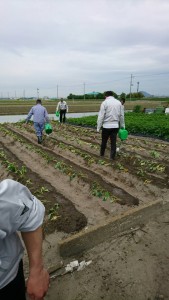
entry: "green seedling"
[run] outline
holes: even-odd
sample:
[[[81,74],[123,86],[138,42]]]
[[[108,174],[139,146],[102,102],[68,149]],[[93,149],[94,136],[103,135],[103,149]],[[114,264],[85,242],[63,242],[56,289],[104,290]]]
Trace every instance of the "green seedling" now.
[[[24,177],[25,173],[26,175],[27,170],[25,166],[22,166],[21,169],[19,169],[15,172],[22,177]]]
[[[125,169],[123,165],[121,163],[117,163],[116,165],[117,169],[122,170],[124,170]]]
[[[43,187],[41,187],[40,191],[43,195],[44,192],[49,192],[49,190],[47,188]]]
[[[136,174],[141,177],[144,177],[145,175],[145,171],[144,170],[140,168],[137,172]]]
[[[58,214],[59,205],[57,202],[49,211],[49,212],[48,216],[49,220],[54,221],[59,217]]]
[[[9,163],[7,167],[8,170],[14,172],[16,172],[17,168],[15,164],[16,163]]]
[[[155,158],[159,158],[160,156],[160,155],[156,150],[155,152],[154,150],[150,152],[151,156]]]
[[[49,191],[47,188],[43,187],[39,188],[36,192],[39,196],[39,194],[42,195],[43,195],[45,191],[46,192],[50,192]]]
[[[69,175],[70,182],[71,181],[76,177],[76,173],[71,173],[71,172],[67,175]]]
[[[28,185],[32,185],[33,184],[31,180],[32,179],[28,179],[27,181],[26,179],[26,184]]]
[[[101,165],[105,165],[105,161],[103,160],[98,160],[98,164]]]

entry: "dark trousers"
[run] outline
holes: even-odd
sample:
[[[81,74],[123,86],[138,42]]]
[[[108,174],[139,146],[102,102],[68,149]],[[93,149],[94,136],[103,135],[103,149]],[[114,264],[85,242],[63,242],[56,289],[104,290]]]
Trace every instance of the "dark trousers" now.
[[[114,159],[116,154],[116,141],[117,135],[119,128],[102,128],[102,141],[101,145],[100,154],[102,156],[104,156],[105,151],[108,139],[110,137],[111,144],[110,159]]]
[[[60,110],[60,123],[63,123],[61,122],[65,123],[66,117],[66,109],[62,110]]]
[[[13,281],[12,281],[7,285],[4,288],[0,289],[0,300],[26,300],[26,292],[24,275],[23,270],[23,262],[21,261],[19,265],[19,267],[17,275]]]

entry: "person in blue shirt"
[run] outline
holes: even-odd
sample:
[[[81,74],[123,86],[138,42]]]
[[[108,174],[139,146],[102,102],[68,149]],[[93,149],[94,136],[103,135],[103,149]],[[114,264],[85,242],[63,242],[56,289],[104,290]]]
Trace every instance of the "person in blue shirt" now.
[[[41,144],[42,142],[42,138],[43,132],[45,125],[45,123],[49,123],[50,122],[49,118],[48,113],[45,107],[43,106],[42,105],[41,99],[37,99],[36,104],[36,105],[32,107],[28,114],[27,118],[26,119],[26,123],[28,123],[28,122],[31,118],[33,115],[33,119],[35,131],[38,139],[38,143]]]
[[[6,300],[10,299],[21,300],[26,300],[26,290],[30,300],[43,300],[49,286],[49,275],[43,264],[42,249],[42,226],[45,210],[44,205],[36,197],[32,195],[29,189],[25,186],[11,179],[6,179],[0,182],[0,300]],[[25,280],[23,270],[23,264],[22,260],[24,249],[21,239],[24,243],[28,254],[29,264],[29,274],[27,282],[27,287],[25,287]],[[20,232],[20,237],[18,234]]]

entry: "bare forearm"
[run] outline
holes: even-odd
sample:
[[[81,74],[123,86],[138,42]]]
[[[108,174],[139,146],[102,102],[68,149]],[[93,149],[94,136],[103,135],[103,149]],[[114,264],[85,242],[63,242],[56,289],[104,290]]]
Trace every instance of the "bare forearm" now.
[[[32,232],[22,232],[22,237],[26,247],[29,259],[29,277],[27,283],[27,292],[29,296],[29,299],[34,300],[34,299],[41,300],[42,300],[44,296],[45,296],[48,289],[49,283],[49,275],[47,271],[44,267],[43,265],[42,250],[42,229],[40,226],[38,229]]]
[[[42,254],[42,228],[40,227],[34,231],[30,232],[22,232],[22,237],[28,254],[30,271],[31,271],[32,268],[38,268],[43,267]]]

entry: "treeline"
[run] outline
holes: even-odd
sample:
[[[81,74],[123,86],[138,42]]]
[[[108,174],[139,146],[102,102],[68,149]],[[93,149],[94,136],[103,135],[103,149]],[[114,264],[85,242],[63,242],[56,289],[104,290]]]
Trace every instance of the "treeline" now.
[[[104,99],[105,97],[105,92],[101,93],[94,93],[82,95],[78,95],[72,94],[72,93],[67,96],[67,99],[71,99],[78,100],[76,99],[82,100],[87,99],[85,100],[92,99]],[[113,91],[113,96],[117,99],[131,99],[129,98],[135,99],[139,99],[144,98],[144,96],[141,92],[128,94],[122,93],[120,94],[122,95],[117,95],[113,90],[112,93]]]

